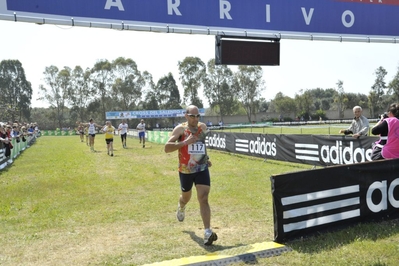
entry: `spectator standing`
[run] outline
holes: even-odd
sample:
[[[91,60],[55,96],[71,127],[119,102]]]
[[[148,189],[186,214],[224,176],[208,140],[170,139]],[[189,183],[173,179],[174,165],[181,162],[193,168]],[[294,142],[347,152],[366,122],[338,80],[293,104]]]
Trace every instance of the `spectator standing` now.
[[[380,135],[380,139],[373,145],[373,150],[371,156],[372,160],[388,159],[393,158],[399,158],[399,118],[399,106],[396,104],[391,104],[386,114],[382,115],[380,121],[373,127],[371,131],[373,135]]]
[[[360,106],[356,106],[353,108],[353,112],[355,116],[352,121],[351,125],[345,130],[343,129],[340,130],[339,133],[343,133],[346,135],[353,134],[351,135],[355,138],[359,138],[361,136],[367,136],[369,128],[369,123],[368,119],[364,116],[362,114],[362,109]]]
[[[136,128],[138,131],[139,135],[140,143],[143,143],[143,148],[145,148],[145,124],[143,119],[142,118],[139,124],[138,124]]]
[[[14,123],[12,127],[11,136],[12,138],[16,140],[17,144],[18,143],[20,142],[20,132],[19,125],[16,123]]]
[[[128,123],[127,125],[126,120],[122,120],[122,121],[118,127],[118,131],[120,132],[121,139],[123,148],[127,148],[126,143],[127,134],[128,128]]]
[[[192,188],[195,183],[197,193],[197,197],[200,207],[200,212],[204,227],[204,245],[210,245],[217,240],[217,235],[212,231],[210,223],[211,219],[211,211],[208,201],[208,197],[210,190],[210,176],[208,167],[212,166],[206,151],[205,141],[207,128],[205,124],[199,121],[200,116],[198,107],[191,105],[186,108],[185,117],[187,121],[175,127],[170,138],[165,145],[164,151],[167,153],[178,151],[179,163],[179,173],[181,190],[181,194],[179,198],[177,211],[176,214],[178,221],[182,222],[185,217],[185,209],[187,204],[190,200],[192,195]]]
[[[8,158],[11,154],[11,150],[12,144],[10,144],[11,142],[11,137],[9,133],[7,131],[7,127],[11,127],[8,125],[1,125],[0,128],[0,141],[2,144],[2,148],[4,148],[4,156]]]
[[[4,129],[4,133],[2,139],[5,141],[2,141],[4,145],[5,149],[5,155],[7,158],[10,157],[11,153],[11,149],[13,148],[12,143],[12,137],[11,135],[12,127],[9,123],[8,125],[6,125]]]

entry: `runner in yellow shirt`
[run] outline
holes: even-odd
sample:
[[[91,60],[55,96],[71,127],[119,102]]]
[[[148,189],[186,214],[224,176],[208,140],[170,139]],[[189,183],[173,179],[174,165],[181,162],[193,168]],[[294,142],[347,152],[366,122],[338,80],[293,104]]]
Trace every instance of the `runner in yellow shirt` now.
[[[104,126],[102,130],[105,134],[105,139],[107,146],[107,151],[108,155],[114,156],[113,153],[113,136],[115,131],[115,127],[113,127],[110,121],[106,121],[106,125]]]

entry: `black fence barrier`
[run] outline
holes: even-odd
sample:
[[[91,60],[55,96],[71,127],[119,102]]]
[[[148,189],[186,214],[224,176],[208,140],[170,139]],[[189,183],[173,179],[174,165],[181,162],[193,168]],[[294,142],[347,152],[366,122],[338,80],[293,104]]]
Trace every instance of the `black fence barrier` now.
[[[371,161],[372,143],[378,140],[378,138],[366,136],[356,139],[350,136],[306,135],[286,135],[243,133],[235,133],[215,131],[210,131],[206,140],[207,148],[246,155],[289,162],[308,164],[316,166],[327,166],[357,163]]]
[[[279,175],[272,175],[271,180],[271,186],[273,201],[274,229],[275,233],[274,237],[276,242],[282,243],[288,240],[328,230],[332,230],[360,222],[378,221],[384,219],[399,218],[399,159],[392,159],[348,165],[343,165]]]

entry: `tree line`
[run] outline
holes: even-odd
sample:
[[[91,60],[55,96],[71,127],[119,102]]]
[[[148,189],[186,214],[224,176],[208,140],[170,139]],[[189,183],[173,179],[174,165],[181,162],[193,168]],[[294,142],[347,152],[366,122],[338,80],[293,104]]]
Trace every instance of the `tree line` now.
[[[224,116],[239,115],[246,115],[249,122],[257,120],[256,115],[261,112],[272,112],[284,115],[293,114],[299,117],[321,117],[328,119],[323,113],[327,110],[336,110],[341,118],[344,110],[357,105],[370,108],[371,114],[375,116],[393,102],[399,102],[399,69],[391,82],[385,83],[387,72],[382,66],[373,73],[376,77],[374,84],[370,84],[369,95],[358,93],[345,93],[343,81],[338,80],[335,88],[320,88],[301,90],[292,98],[280,92],[269,102],[261,96],[266,87],[261,66],[238,66],[236,71],[225,65],[215,65],[215,60],[211,59],[205,64],[199,57],[187,57],[178,62],[179,79],[183,87],[183,95],[180,94],[175,78],[170,72],[155,82],[150,72],[140,71],[134,59],[119,57],[112,61],[104,59],[96,62],[93,67],[83,70],[81,66],[59,68],[53,65],[46,67],[43,73],[44,84],[39,84],[39,100],[48,103],[50,108],[31,108],[32,90],[31,83],[27,80],[21,63],[17,60],[4,60],[0,62],[0,107],[4,110],[0,115],[1,121],[16,120],[34,121],[43,126],[48,125],[53,128],[74,127],[77,121],[86,121],[90,118],[104,122],[106,112],[115,111],[183,109],[187,104],[194,104],[201,108],[205,107],[203,100],[207,101],[209,107],[206,111],[206,116],[219,116],[222,121]],[[162,123],[167,124],[172,121],[149,119],[148,124]],[[199,95],[202,88],[203,95]]]
[[[387,71],[381,66],[374,71],[375,79],[374,84],[370,84],[370,88],[368,95],[361,93],[347,93],[344,89],[344,81],[338,80],[336,84],[336,88],[321,89],[321,88],[302,90],[292,98],[284,95],[283,93],[279,92],[266,108],[270,111],[286,114],[294,113],[299,117],[305,117],[329,119],[325,115],[326,110],[337,111],[338,118],[344,118],[344,111],[358,105],[364,108],[369,108],[371,118],[377,118],[379,114],[387,110],[390,104],[399,102],[399,67],[392,80],[387,83],[386,80]]]

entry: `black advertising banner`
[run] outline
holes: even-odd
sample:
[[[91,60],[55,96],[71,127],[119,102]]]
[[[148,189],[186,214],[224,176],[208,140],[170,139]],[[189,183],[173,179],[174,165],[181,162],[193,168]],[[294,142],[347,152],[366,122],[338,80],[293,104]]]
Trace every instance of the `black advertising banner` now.
[[[273,176],[271,176],[274,217],[275,241],[279,243],[295,238],[322,231],[349,225],[358,222],[380,220],[386,218],[390,219],[399,217],[399,159],[369,162],[349,165],[338,166]]]
[[[358,139],[348,136],[309,135],[280,135],[241,133],[232,133],[216,132],[211,131],[207,137],[207,148],[220,150],[228,152],[270,159],[321,166],[327,166],[357,163],[371,161],[372,142],[377,141],[378,137],[362,137]]]

